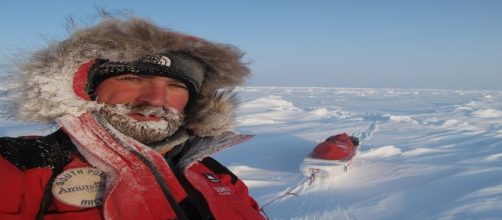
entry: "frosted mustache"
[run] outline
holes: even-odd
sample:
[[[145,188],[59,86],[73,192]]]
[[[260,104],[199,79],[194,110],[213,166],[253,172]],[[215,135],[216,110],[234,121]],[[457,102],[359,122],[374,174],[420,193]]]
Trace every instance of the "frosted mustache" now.
[[[151,116],[162,117],[167,115],[170,113],[178,113],[177,109],[171,108],[157,107],[151,106],[132,104],[117,104],[113,106],[109,106],[106,108],[113,109],[115,113],[120,114],[124,114],[124,115],[132,113],[138,113],[147,116]]]

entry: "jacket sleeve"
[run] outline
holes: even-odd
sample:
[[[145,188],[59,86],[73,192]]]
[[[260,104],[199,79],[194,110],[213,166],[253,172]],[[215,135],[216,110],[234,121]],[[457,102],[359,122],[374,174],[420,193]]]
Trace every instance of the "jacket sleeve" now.
[[[38,212],[43,194],[44,188],[52,173],[51,169],[45,168],[35,168],[23,171],[19,169],[3,157],[0,155],[0,196],[0,219],[10,220],[19,219],[34,219]]]

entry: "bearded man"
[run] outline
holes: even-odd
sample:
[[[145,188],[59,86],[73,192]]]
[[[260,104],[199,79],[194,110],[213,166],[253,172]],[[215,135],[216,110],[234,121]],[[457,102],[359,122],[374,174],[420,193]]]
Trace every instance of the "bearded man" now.
[[[38,51],[20,65],[22,95],[19,99],[17,112],[20,119],[32,122],[56,122],[59,129],[48,136],[36,137],[0,138],[0,219],[237,219],[263,219],[257,204],[249,194],[245,184],[220,163],[210,157],[213,153],[247,140],[251,136],[233,133],[235,99],[228,91],[241,84],[249,74],[249,70],[241,61],[242,53],[231,45],[215,43],[156,26],[150,22],[139,18],[118,19],[108,17],[95,26],[76,30],[65,40],[53,43],[47,48]]]

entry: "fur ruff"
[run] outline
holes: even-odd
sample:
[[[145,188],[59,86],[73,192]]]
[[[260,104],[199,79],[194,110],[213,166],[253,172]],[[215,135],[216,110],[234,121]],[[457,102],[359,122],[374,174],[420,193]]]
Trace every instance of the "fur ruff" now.
[[[108,59],[112,61],[130,61],[135,60],[145,55],[156,54],[165,51],[179,51],[186,52],[203,61],[208,67],[199,93],[188,110],[185,127],[192,129],[195,135],[201,137],[218,135],[231,130],[235,119],[233,112],[236,104],[234,97],[225,92],[221,92],[222,89],[231,89],[242,84],[250,74],[248,67],[240,60],[244,54],[232,45],[211,42],[190,36],[157,26],[145,20],[138,18],[130,18],[123,20],[112,18],[106,18],[94,27],[77,29],[64,41],[51,43],[48,48],[40,50],[34,53],[31,58],[20,65],[21,77],[21,98],[17,104],[20,119],[32,122],[53,122],[56,118],[66,115],[78,116],[86,112],[93,111],[101,107],[95,102],[85,100],[76,95],[73,89],[73,77],[80,65],[95,59]]]

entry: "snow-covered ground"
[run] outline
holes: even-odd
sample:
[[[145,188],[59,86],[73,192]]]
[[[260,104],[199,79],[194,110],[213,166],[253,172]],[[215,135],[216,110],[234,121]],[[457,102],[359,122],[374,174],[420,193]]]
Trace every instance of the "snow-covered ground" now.
[[[436,219],[502,219],[502,91],[420,90],[380,89],[243,87],[237,90],[243,103],[238,110],[238,132],[256,134],[254,139],[217,154],[216,158],[225,164],[246,182],[251,192],[271,219]],[[309,154],[315,145],[331,135],[343,132],[359,137],[362,142],[357,155],[347,173],[323,178],[307,179],[299,170],[305,156]],[[47,126],[4,121],[0,128],[0,136],[10,136],[47,132]]]

